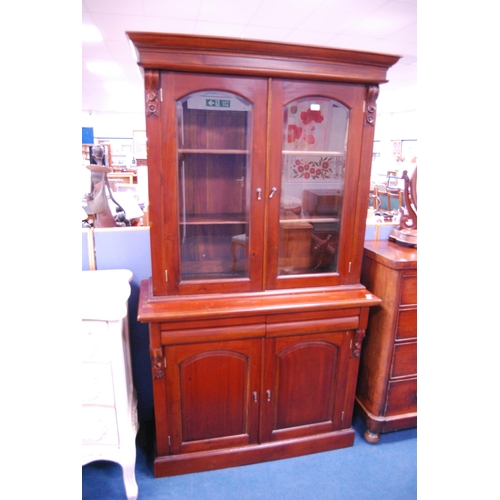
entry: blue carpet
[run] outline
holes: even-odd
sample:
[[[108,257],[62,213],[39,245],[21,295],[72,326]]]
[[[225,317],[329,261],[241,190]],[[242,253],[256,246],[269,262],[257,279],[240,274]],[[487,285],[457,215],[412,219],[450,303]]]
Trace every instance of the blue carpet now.
[[[413,500],[417,498],[417,429],[405,430],[381,435],[380,443],[374,445],[368,444],[363,437],[365,428],[360,419],[355,418],[353,424],[356,433],[354,447],[294,458],[220,470],[163,478],[153,478],[152,434],[147,425],[142,424],[137,441],[136,477],[139,489],[139,500],[331,500]],[[121,467],[117,464],[105,461],[97,461],[82,467],[82,500],[125,500]]]

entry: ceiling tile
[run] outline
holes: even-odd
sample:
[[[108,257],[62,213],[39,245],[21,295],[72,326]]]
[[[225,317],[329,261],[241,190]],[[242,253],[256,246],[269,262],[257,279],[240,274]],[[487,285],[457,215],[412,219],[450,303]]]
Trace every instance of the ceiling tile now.
[[[140,16],[144,15],[143,3],[142,0],[82,0],[89,12],[104,13],[108,13],[112,14],[119,13],[125,15]]]
[[[191,0],[169,1],[147,0],[143,0],[144,11],[144,15],[151,16],[178,19],[197,19],[198,13],[201,7],[202,0]]]
[[[248,25],[250,26],[246,26],[242,33],[242,37],[250,39],[262,40],[275,41],[284,41],[291,34],[292,30],[291,28],[279,28],[279,27],[271,29],[261,26]]]
[[[290,33],[286,39],[287,42],[292,43],[308,45],[312,45],[325,46],[332,37],[332,33],[323,32],[312,30],[303,30],[295,29]]]
[[[380,38],[389,36],[394,33],[399,31],[414,23],[416,16],[416,5],[412,4],[395,1],[389,1],[381,7],[370,14],[363,17],[351,27],[347,29],[345,33],[349,35]]]
[[[242,36],[242,33],[245,27],[243,24],[237,24],[217,23],[213,22],[197,21],[196,26],[194,33],[198,35],[209,36],[232,37],[238,38]]]
[[[138,97],[132,100],[142,106],[143,80],[127,40],[125,31],[140,31],[193,34],[279,41],[291,43],[334,47],[390,53],[404,56],[388,73],[389,83],[384,87],[384,91],[400,98],[410,99],[412,92],[395,92],[401,88],[416,86],[417,56],[417,23],[416,0],[257,0],[253,2],[235,2],[231,0],[133,0],[82,0],[82,24],[96,25],[105,40],[96,44],[82,43],[82,64],[92,59],[118,63],[124,71],[121,76],[111,79],[94,75],[82,66],[82,102],[94,110],[117,111],[118,98],[115,94],[112,104],[104,87],[104,82],[125,81],[133,85]],[[120,112],[138,106],[123,103]],[[392,102],[387,96],[385,103]]]
[[[349,0],[345,1],[335,0],[327,0],[314,14],[300,21],[298,28],[302,30],[317,30],[334,34],[341,33],[350,28],[362,18],[367,16],[382,5],[388,0]]]
[[[106,43],[113,58],[126,60],[132,63],[131,56],[133,53],[132,49],[128,40],[120,41],[111,40]]]
[[[98,42],[88,42],[82,43],[82,58],[87,59],[112,59],[113,55],[109,49],[107,43],[103,41]]]
[[[247,23],[255,12],[259,5],[259,2],[246,1],[242,2],[236,2],[233,0],[202,0],[202,4],[196,17],[197,20],[211,22],[221,22],[243,24]]]
[[[284,2],[279,0],[272,0],[263,2],[248,23],[253,26],[262,26],[270,28],[281,27],[279,28],[293,29],[297,26],[304,20],[309,18],[318,9],[317,2],[295,1]]]

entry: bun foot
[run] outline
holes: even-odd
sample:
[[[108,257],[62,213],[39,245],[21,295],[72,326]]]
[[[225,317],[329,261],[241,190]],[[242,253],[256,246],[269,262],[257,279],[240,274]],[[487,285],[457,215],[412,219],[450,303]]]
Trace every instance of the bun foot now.
[[[367,442],[371,444],[375,444],[379,442],[380,438],[380,434],[374,433],[368,430],[366,430],[364,434],[364,436]]]

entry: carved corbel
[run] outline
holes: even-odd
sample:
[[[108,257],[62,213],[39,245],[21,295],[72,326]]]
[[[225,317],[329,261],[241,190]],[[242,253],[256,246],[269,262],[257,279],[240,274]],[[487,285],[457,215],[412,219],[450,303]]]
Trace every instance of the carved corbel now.
[[[373,126],[375,125],[376,111],[376,101],[378,97],[379,93],[379,85],[370,85],[367,90],[366,101],[366,105],[365,110],[367,123]]]
[[[363,338],[365,337],[365,330],[359,329],[357,329],[354,334],[351,345],[351,357],[358,357],[360,356]]]
[[[145,70],[144,76],[145,80],[145,101],[146,117],[149,117],[150,115],[159,116],[159,71],[149,70]]]
[[[152,370],[153,380],[165,378],[164,367],[164,359],[163,352],[161,348],[150,348],[150,354]]]

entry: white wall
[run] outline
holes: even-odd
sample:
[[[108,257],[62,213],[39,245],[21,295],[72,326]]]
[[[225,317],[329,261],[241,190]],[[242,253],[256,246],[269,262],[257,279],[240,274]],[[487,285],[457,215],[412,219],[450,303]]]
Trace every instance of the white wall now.
[[[145,113],[139,113],[130,114],[126,113],[92,113],[82,112],[82,127],[93,127],[95,137],[132,137],[133,130],[145,130]],[[375,131],[375,140],[386,141],[405,139],[417,139],[417,110],[392,113],[388,113],[380,112],[377,114]]]
[[[387,140],[418,139],[417,120],[417,110],[409,111],[394,113],[378,113],[376,119],[375,136],[375,140],[383,141]]]
[[[94,138],[126,138],[133,139],[133,130],[145,130],[145,113],[98,113],[94,112],[90,114],[86,112],[82,112],[82,127],[92,127],[94,130]],[[82,166],[79,170],[78,186],[81,193],[87,193],[90,189],[90,173],[85,167],[86,162],[82,161]],[[141,180],[138,194],[141,201],[147,201],[147,175],[141,168]]]
[[[145,113],[101,113],[93,112],[90,114],[86,112],[82,112],[82,127],[94,127],[94,137],[117,138],[133,138],[133,130],[145,130]]]
[[[378,110],[375,129],[375,140],[380,142],[381,157],[374,168],[378,172],[384,172],[388,170],[402,170],[407,169],[410,174],[411,166],[396,163],[392,153],[392,140],[418,140],[417,119],[417,111],[413,110],[388,113]],[[82,127],[94,127],[94,137],[119,138],[133,138],[133,130],[145,130],[145,113],[91,113],[82,112]]]
[[[407,170],[410,177],[413,170],[414,164],[409,163],[409,158],[404,162],[396,162],[393,152],[392,145],[392,141],[407,140],[416,140],[418,146],[417,110],[392,113],[377,113],[375,132],[375,141],[379,141],[380,157],[376,160],[372,166],[372,181],[377,173],[385,173],[389,170],[396,170],[400,172]]]

